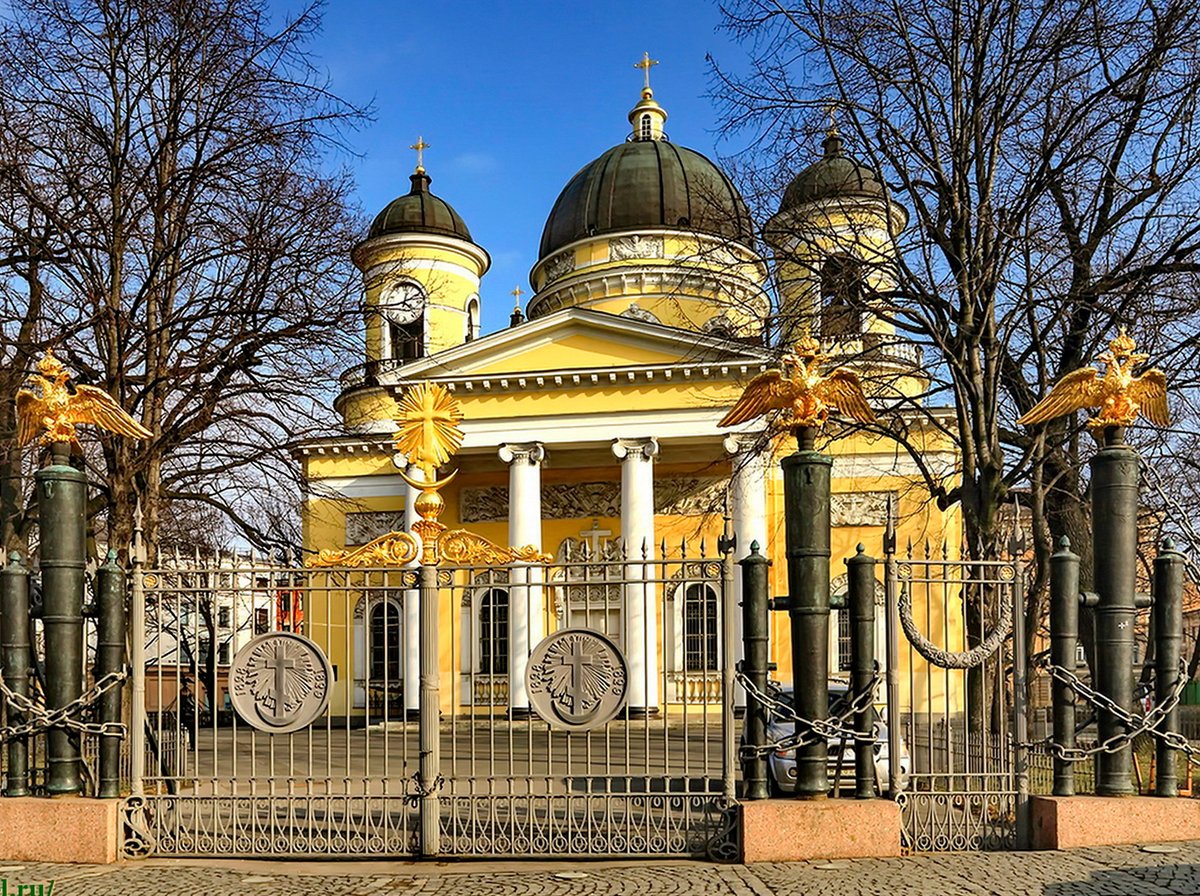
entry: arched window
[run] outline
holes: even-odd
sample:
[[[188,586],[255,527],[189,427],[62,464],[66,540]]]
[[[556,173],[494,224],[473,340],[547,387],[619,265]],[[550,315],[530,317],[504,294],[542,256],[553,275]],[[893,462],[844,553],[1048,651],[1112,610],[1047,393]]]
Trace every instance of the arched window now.
[[[479,320],[480,310],[479,301],[475,296],[468,301],[466,311],[467,317],[466,326],[465,341],[469,342],[479,338],[480,327]]]
[[[372,683],[399,683],[402,675],[401,620],[398,606],[390,601],[383,601],[376,604],[371,610],[370,616],[369,667],[369,676]]]
[[[708,585],[692,584],[685,589],[683,613],[684,633],[684,671],[715,671],[718,667],[718,601],[716,591]]]
[[[821,269],[821,335],[826,338],[855,337],[862,333],[863,294],[863,276],[862,265],[859,260],[847,255],[834,255],[827,259]]]
[[[480,655],[479,673],[484,674],[502,675],[508,673],[508,636],[509,596],[506,590],[493,588],[486,591],[479,599],[479,622]]]
[[[652,139],[652,122],[651,115],[647,114],[642,114],[640,121],[640,136],[642,140],[648,140]]]

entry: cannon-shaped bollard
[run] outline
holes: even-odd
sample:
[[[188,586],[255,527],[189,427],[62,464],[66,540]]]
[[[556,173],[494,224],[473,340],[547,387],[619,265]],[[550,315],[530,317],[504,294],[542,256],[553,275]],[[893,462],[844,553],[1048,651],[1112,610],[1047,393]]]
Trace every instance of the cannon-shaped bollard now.
[[[1172,540],[1166,538],[1154,563],[1152,618],[1155,635],[1155,706],[1162,706],[1170,699],[1181,675],[1180,664],[1182,637],[1182,615],[1185,562],[1183,555],[1177,551]],[[1163,735],[1179,732],[1179,711],[1177,707],[1167,712],[1156,728],[1160,736],[1156,740],[1156,795],[1172,797],[1179,795],[1174,751]]]
[[[1136,572],[1139,464],[1136,452],[1124,442],[1120,430],[1113,428],[1105,432],[1106,443],[1092,458],[1093,545],[1095,589],[1099,597],[1094,611],[1096,639],[1095,688],[1126,712],[1132,711],[1134,684],[1133,665],[1135,649],[1134,628],[1137,607]],[[1105,796],[1129,795],[1134,792],[1132,777],[1132,745],[1127,743],[1112,752],[1101,752],[1097,758],[1096,793]],[[1126,732],[1125,723],[1117,714],[1100,707],[1097,712],[1098,740],[1103,743]]]
[[[771,562],[759,552],[759,543],[755,541],[750,544],[750,554],[737,563],[741,569],[744,658],[741,670],[751,685],[760,693],[766,693],[769,668],[769,618],[768,573]],[[766,799],[769,793],[767,757],[747,753],[743,760],[744,798],[753,800]],[[761,701],[750,696],[747,701],[743,724],[743,744],[753,749],[765,745],[767,739],[768,709]]]
[[[42,578],[43,606],[42,618],[45,636],[46,708],[51,711],[66,708],[82,695],[83,637],[82,611],[86,558],[85,547],[86,475],[69,464],[70,443],[56,441],[52,446],[51,464],[36,472],[40,532],[39,561]],[[64,725],[50,727],[47,736],[48,767],[45,790],[52,795],[79,794],[82,788],[80,769],[81,748],[79,733]]]
[[[832,459],[828,454],[814,450],[815,427],[802,427],[797,434],[800,450],[782,460],[784,488],[786,552],[788,568],[788,610],[790,618],[795,713],[802,719],[825,720],[829,713],[828,684],[828,640],[830,609],[830,479]],[[828,794],[828,743],[824,737],[814,737],[796,747],[796,797],[803,799],[824,799]]]
[[[117,552],[110,550],[105,564],[97,570],[97,643],[95,659],[95,677],[98,682],[123,672],[125,664],[126,636],[125,572],[117,562]],[[98,796],[104,798],[120,796],[120,751],[122,736],[118,728],[122,711],[122,687],[119,683],[106,690],[100,699],[99,719],[107,728],[100,738],[98,772],[99,781]]]
[[[1070,540],[1065,536],[1060,539],[1059,550],[1050,557],[1050,613],[1051,663],[1060,668],[1075,671],[1079,628],[1080,592],[1079,588],[1080,558],[1070,550]],[[1067,750],[1075,748],[1076,710],[1076,696],[1074,690],[1066,683],[1056,678],[1052,681],[1051,690],[1054,743]],[[1053,760],[1053,795],[1058,796],[1074,796],[1074,764],[1056,755]]]
[[[848,572],[848,605],[845,611],[849,613],[850,635],[851,697],[858,700],[864,692],[874,689],[875,669],[875,558],[866,555],[863,545],[859,544],[855,556],[845,561]],[[856,798],[871,799],[877,795],[874,753],[874,738],[857,740],[855,746]],[[874,698],[863,702],[854,719],[855,731],[868,736],[874,729]]]
[[[0,574],[0,670],[7,688],[20,697],[29,697],[33,669],[29,604],[29,575],[19,553],[13,552]],[[8,760],[5,795],[11,797],[25,796],[29,794],[29,740],[25,737],[13,737],[7,744]],[[9,702],[7,708],[8,726],[15,727],[26,721],[24,714]]]

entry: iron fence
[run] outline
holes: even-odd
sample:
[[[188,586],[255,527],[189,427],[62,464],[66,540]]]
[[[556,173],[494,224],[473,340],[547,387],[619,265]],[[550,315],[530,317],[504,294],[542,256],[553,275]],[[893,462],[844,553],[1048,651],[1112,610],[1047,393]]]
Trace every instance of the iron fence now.
[[[732,592],[728,557],[689,556],[683,548],[638,558],[581,556],[554,563],[421,568],[285,569],[270,564],[178,561],[168,568],[135,570],[133,592],[146,606],[145,704],[152,740],[182,744],[182,756],[171,766],[149,759],[125,806],[129,854],[353,857],[421,854],[543,856],[697,855],[731,849],[736,767],[732,703]],[[328,706],[316,722],[291,734],[263,734],[222,708],[222,676],[185,660],[215,619],[226,614],[231,626],[282,590],[304,609],[303,633],[325,651],[335,672]],[[623,712],[595,727],[551,724],[530,707],[525,670],[542,637],[566,629],[585,629],[615,644],[627,666],[628,698]],[[437,674],[420,675],[421,650],[436,644]],[[423,728],[417,710],[431,700],[436,721]]]

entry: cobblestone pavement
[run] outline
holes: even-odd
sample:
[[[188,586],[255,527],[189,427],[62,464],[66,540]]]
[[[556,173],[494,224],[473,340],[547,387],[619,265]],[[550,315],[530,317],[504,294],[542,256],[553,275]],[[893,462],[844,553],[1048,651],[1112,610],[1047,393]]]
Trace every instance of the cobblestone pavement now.
[[[1200,841],[1165,847],[1171,851],[1146,852],[1135,847],[1096,848],[1050,853],[939,854],[888,860],[865,860],[743,866],[674,861],[621,862],[297,863],[214,860],[204,861],[156,860],[105,867],[0,863],[0,896],[24,896],[51,895],[47,885],[53,880],[53,896],[242,896],[249,894],[338,894],[342,896],[387,896],[394,893],[427,896],[634,896],[863,896],[959,896],[1033,896],[1200,896]]]

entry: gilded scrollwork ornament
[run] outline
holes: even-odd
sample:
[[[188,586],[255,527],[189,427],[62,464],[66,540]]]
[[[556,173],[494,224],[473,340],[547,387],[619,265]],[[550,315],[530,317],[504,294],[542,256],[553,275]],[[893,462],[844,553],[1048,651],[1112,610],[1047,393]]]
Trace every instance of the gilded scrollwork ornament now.
[[[402,532],[391,532],[353,550],[323,550],[315,557],[308,558],[305,562],[306,566],[312,568],[335,567],[359,567],[404,566],[418,558],[420,551],[420,544],[412,535]]]
[[[432,566],[444,562],[460,565],[503,564],[513,562],[546,563],[553,558],[531,546],[507,548],[495,544],[482,536],[461,529],[450,531],[438,520],[445,508],[445,500],[439,491],[454,479],[456,471],[440,479],[436,478],[437,470],[449,460],[462,444],[463,433],[459,425],[463,418],[458,402],[442,385],[431,383],[419,383],[408,390],[398,403],[401,413],[395,448],[409,459],[421,476],[401,472],[404,481],[419,492],[412,506],[419,519],[412,524],[412,533],[392,532],[354,550],[326,550],[305,562],[310,568],[404,566],[418,559],[424,565]]]

